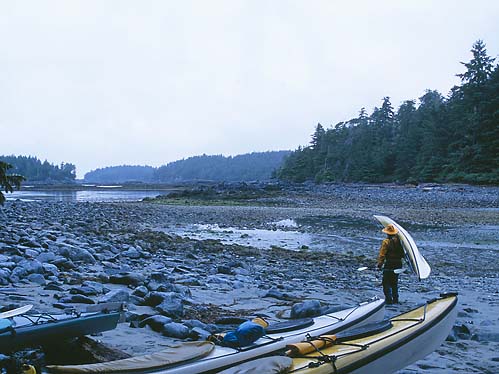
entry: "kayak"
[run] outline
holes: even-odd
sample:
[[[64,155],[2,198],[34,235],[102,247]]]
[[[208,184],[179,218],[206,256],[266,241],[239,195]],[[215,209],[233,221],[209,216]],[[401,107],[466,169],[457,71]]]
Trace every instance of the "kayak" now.
[[[298,344],[288,345],[286,355],[294,357],[289,363],[289,372],[299,374],[332,374],[353,373],[357,374],[392,373],[413,363],[429,354],[439,347],[451,331],[457,315],[457,294],[442,294],[440,298],[432,300],[417,308],[376,324],[334,335],[325,335],[314,338],[310,338]],[[239,373],[241,368],[236,367],[224,371],[223,374],[232,374]],[[262,362],[256,362],[252,365],[252,370],[263,367]],[[272,372],[261,369],[258,373]],[[246,368],[247,372],[253,372]]]
[[[418,280],[426,279],[430,275],[431,269],[429,265],[418,249],[414,240],[411,236],[406,230],[393,220],[388,217],[375,215],[374,217],[385,227],[390,224],[398,229],[398,236],[400,240],[405,253],[407,261],[412,271],[418,278]]]
[[[316,335],[339,332],[348,329],[379,321],[384,317],[384,309],[385,303],[383,299],[375,298],[369,301],[361,303],[353,307],[317,317],[299,320],[295,323],[288,322],[272,324],[266,329],[266,335],[260,338],[250,345],[240,348],[234,348],[218,345],[211,342],[203,342],[198,346],[194,346],[190,343],[178,344],[176,348],[171,347],[166,351],[159,352],[152,357],[152,355],[142,356],[98,364],[61,366],[48,366],[47,368],[50,372],[61,373],[124,373],[136,371],[146,372],[154,370],[154,374],[192,374],[214,372],[264,355],[273,354],[285,349],[286,345],[306,338],[309,334]],[[191,357],[186,361],[185,356]],[[211,349],[206,346],[211,344]]]
[[[116,328],[121,313],[118,311],[114,312],[103,312],[60,314],[36,313],[22,314],[7,318],[0,319],[0,352],[7,353],[19,348],[56,341],[65,338],[87,335],[109,330]]]

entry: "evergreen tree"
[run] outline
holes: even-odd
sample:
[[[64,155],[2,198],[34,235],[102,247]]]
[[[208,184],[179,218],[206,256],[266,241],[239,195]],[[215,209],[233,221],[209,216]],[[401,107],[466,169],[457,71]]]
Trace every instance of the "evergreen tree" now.
[[[24,176],[8,174],[8,170],[12,168],[12,165],[2,161],[0,161],[0,205],[3,205],[5,201],[5,197],[3,191],[7,193],[13,192],[14,188],[20,189],[20,183],[24,180]]]
[[[357,118],[342,122],[324,132],[322,126],[317,125],[309,147],[300,148],[289,156],[277,174],[280,178],[297,181],[313,180],[317,182],[330,181],[366,181],[370,182],[401,181],[460,181],[476,183],[499,183],[499,66],[494,67],[494,58],[488,57],[484,42],[479,39],[472,47],[472,59],[467,63],[463,63],[467,71],[459,75],[462,81],[460,86],[453,88],[447,100],[438,91],[428,90],[419,99],[419,107],[414,100],[405,101],[395,114],[389,97],[384,97],[381,107],[375,107],[370,117],[363,107]]]
[[[473,86],[479,86],[485,84],[492,73],[494,69],[494,60],[496,59],[489,56],[487,54],[485,43],[481,40],[479,40],[473,44],[471,51],[473,57],[468,63],[460,62],[466,67],[467,71],[461,74],[457,74],[465,85],[462,87]]]

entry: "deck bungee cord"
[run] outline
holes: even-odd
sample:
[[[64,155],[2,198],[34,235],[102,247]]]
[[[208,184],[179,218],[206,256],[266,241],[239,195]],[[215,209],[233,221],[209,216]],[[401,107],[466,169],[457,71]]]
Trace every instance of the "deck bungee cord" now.
[[[328,363],[332,366],[333,374],[338,374],[338,369],[336,363],[340,358],[356,354],[367,350],[370,346],[400,334],[418,325],[422,324],[426,321],[428,305],[437,300],[437,299],[429,301],[414,310],[422,308],[422,316],[418,318],[399,318],[395,317],[380,323],[386,322],[390,322],[389,328],[393,327],[393,322],[414,322],[400,328],[393,332],[372,340],[364,344],[347,342],[349,341],[346,339],[355,340],[355,336],[347,336],[339,338],[335,336],[321,336],[315,337],[308,335],[305,341],[298,344],[308,345],[311,349],[305,354],[300,354],[298,350],[289,350],[285,353],[294,358],[301,358],[308,359],[313,361],[303,366],[294,369],[288,372],[293,373],[308,369],[316,368]],[[321,350],[333,346],[347,346],[359,349],[337,354],[326,354]],[[309,355],[314,352],[317,356]],[[320,345],[316,342],[323,342]]]

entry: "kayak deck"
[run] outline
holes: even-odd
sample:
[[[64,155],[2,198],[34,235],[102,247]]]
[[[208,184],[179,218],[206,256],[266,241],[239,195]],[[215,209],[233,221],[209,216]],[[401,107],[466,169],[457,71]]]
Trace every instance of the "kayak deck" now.
[[[422,306],[397,316],[390,319],[391,327],[383,331],[359,338],[350,339],[346,336],[335,341],[329,347],[307,353],[302,357],[294,358],[291,373],[309,374],[349,373],[355,369],[355,373],[370,373],[378,372],[389,373],[400,369],[414,362],[430,353],[440,345],[448,335],[453,325],[456,315],[457,296],[453,294],[431,301]]]

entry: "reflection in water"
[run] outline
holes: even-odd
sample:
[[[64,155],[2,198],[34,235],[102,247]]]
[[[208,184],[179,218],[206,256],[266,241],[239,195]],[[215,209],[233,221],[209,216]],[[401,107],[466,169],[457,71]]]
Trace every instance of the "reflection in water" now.
[[[69,191],[16,191],[5,195],[8,200],[14,200],[18,199],[24,201],[54,201],[77,202],[96,202],[129,201],[139,201],[147,197],[155,197],[162,194],[166,194],[164,190],[116,190],[91,190]]]

